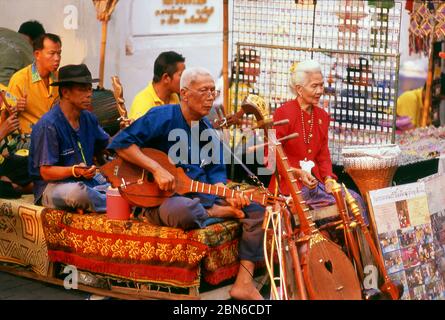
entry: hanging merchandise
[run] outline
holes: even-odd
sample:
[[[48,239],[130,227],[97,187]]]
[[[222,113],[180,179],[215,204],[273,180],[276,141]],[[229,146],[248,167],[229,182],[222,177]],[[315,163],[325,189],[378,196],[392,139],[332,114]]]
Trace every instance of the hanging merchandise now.
[[[437,23],[435,30],[435,36],[437,40],[440,40],[445,39],[445,3],[444,3],[436,10],[436,14],[435,16]]]
[[[431,22],[433,16],[429,10],[427,4],[423,2],[424,3],[417,3],[415,4],[413,13],[411,15],[411,19],[409,31],[410,37],[409,45],[410,49],[410,53],[418,53],[422,52],[426,55],[428,55],[429,49],[429,42],[430,44],[429,36],[432,29]]]
[[[364,9],[364,1],[348,0],[342,0],[339,8],[342,8],[336,13],[339,19],[338,32],[338,45],[339,49],[346,50],[359,51],[359,37],[355,36],[359,34],[360,26],[360,21],[368,15]],[[356,57],[350,57],[353,59]]]
[[[410,14],[411,18],[409,33],[410,54],[415,53],[424,53],[427,57],[429,54],[431,42],[440,41],[445,39],[445,3],[442,1],[417,1],[419,0],[413,2],[413,9]],[[435,39],[430,39],[432,35]]]
[[[373,27],[371,29],[371,39],[370,46],[373,48],[383,48],[386,52],[388,49],[389,26],[389,10],[393,8],[395,4],[394,0],[368,0],[368,6],[375,9],[371,17]]]

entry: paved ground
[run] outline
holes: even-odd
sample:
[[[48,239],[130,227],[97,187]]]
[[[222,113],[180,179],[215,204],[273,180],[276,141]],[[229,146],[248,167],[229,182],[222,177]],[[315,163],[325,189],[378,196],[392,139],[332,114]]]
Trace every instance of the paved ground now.
[[[62,287],[49,284],[20,277],[6,273],[0,271],[0,300],[86,300],[91,294],[75,290],[67,290]]]

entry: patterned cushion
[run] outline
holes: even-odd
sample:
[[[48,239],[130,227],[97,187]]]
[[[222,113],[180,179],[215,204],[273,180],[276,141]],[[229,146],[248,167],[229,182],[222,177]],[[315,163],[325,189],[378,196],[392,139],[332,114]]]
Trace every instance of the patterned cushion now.
[[[65,212],[60,210],[44,209],[42,213],[42,222],[48,246],[48,254],[50,261],[74,265],[80,269],[120,278],[129,279],[139,282],[148,282],[183,287],[199,286],[202,264],[204,279],[211,284],[216,284],[235,276],[238,269],[238,237],[240,230],[238,222],[231,221],[215,224],[203,229],[199,229],[185,232],[181,229],[155,226],[147,223],[133,220],[129,221],[110,220],[104,215],[94,214],[82,215]]]

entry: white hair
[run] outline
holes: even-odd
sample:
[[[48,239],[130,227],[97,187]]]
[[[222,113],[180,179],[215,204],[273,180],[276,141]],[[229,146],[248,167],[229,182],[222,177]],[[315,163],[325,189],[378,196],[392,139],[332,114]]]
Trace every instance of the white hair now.
[[[308,77],[309,74],[314,73],[320,73],[322,74],[321,66],[320,65],[317,61],[313,60],[308,60],[298,63],[297,65],[291,74],[289,82],[289,85],[292,91],[295,93],[295,87],[298,86],[304,86],[307,81]]]
[[[200,67],[192,67],[184,70],[181,76],[180,83],[180,89],[182,89],[189,86],[194,82],[196,81],[198,77],[203,76],[209,76],[213,79],[212,75],[210,73],[207,69]]]

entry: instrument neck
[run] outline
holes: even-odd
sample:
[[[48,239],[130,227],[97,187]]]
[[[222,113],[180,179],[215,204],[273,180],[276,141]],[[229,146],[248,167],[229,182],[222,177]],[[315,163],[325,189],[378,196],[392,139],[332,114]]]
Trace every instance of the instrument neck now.
[[[252,192],[247,194],[241,191],[234,190],[218,185],[214,185],[192,180],[188,183],[188,188],[187,192],[200,193],[215,195],[225,198],[233,198],[239,194],[243,194],[247,196],[250,201],[254,201],[258,203],[263,206],[265,206],[272,202],[268,194],[264,193],[260,194]]]
[[[281,143],[278,142],[276,145],[277,159],[277,163],[279,168],[281,172],[281,176],[286,182],[290,191],[290,194],[293,200],[295,208],[297,212],[299,218],[301,231],[306,235],[311,235],[314,233],[318,232],[313,221],[312,222],[312,217],[308,214],[309,210],[302,196],[301,191],[298,186],[297,179],[293,176],[292,171],[293,171],[288,163],[288,159],[283,151]]]

